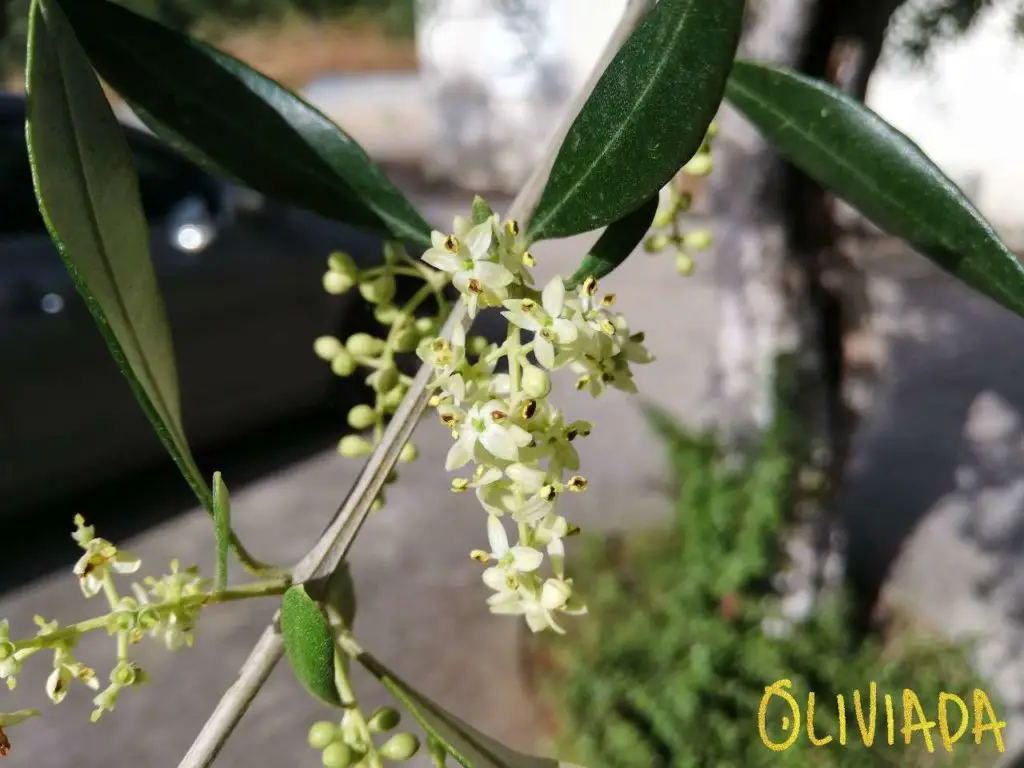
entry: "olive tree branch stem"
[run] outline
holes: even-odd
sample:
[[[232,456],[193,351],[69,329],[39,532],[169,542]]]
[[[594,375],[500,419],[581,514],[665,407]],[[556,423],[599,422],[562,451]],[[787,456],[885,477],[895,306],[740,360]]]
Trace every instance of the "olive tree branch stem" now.
[[[410,439],[430,397],[429,381],[432,373],[430,366],[421,365],[405,397],[390,422],[381,440],[320,539],[294,569],[293,582],[297,584],[330,576],[347,554],[406,442]],[[209,768],[284,652],[279,625],[279,615],[275,614],[242,667],[235,682],[225,693],[181,762],[178,768]],[[655,0],[631,0],[587,81],[568,109],[549,142],[541,160],[511,204],[506,218],[527,221],[535,210],[560,147],[573,122],[606,68],[645,14],[653,7]],[[440,334],[448,338],[459,323],[465,323],[466,308],[462,300],[455,304]]]

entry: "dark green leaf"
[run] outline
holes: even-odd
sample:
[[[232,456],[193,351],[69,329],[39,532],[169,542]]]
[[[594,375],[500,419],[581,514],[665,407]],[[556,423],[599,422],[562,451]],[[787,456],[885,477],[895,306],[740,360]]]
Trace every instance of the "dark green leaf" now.
[[[387,688],[407,709],[434,740],[464,768],[581,768],[571,764],[551,759],[526,755],[517,752],[487,736],[445,710],[399,678],[371,655],[362,652],[356,659]]]
[[[953,182],[945,176],[913,142],[859,102],[831,86],[800,74],[737,60],[728,84],[727,97],[762,133],[780,153],[817,182],[841,196],[879,226],[906,241],[944,269],[1016,313],[1024,315],[1024,270],[990,225]]]
[[[608,226],[583,260],[580,266],[567,282],[567,288],[574,289],[588,277],[600,279],[609,274],[623,262],[636,248],[650,228],[659,204],[660,194],[656,194],[634,211]]]
[[[530,240],[563,237],[596,229],[621,219],[662,188],[699,149],[707,128],[718,109],[737,45],[745,3],[741,0],[660,0],[644,19],[607,68],[570,129],[556,159],[536,212],[527,229]]]
[[[229,176],[264,194],[373,231],[428,245],[430,227],[352,138],[304,100],[243,63],[203,43],[165,27],[106,0],[60,0],[92,64],[152,130],[191,159],[210,170]]]
[[[182,428],[176,367],[164,306],[149,255],[149,230],[140,205],[137,177],[127,144],[100,86],[58,5],[48,1],[34,3],[30,16],[27,72],[28,106],[27,137],[36,192],[46,224],[68,270],[95,319],[115,359],[161,439],[200,499],[209,505],[210,493],[194,462]]]
[[[212,495],[192,456],[182,425],[175,359],[164,306],[149,255],[149,229],[141,208],[137,177],[125,138],[87,59],[60,7],[52,0],[33,2],[30,14],[26,81],[28,92],[27,140],[36,195],[48,230],[77,289],[82,296],[114,358],[159,437],[204,507],[213,513]],[[232,535],[231,544],[249,570],[263,570]]]

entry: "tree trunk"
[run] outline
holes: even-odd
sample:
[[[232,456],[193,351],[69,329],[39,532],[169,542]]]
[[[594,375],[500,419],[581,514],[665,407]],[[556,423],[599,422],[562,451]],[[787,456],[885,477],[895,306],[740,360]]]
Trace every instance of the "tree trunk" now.
[[[830,200],[823,190],[783,161],[743,118],[728,106],[723,107],[715,150],[716,171],[707,182],[708,201],[718,226],[714,260],[722,293],[716,380],[723,431],[732,444],[741,449],[766,429],[779,412],[792,420],[803,445],[799,478],[824,491],[798,510],[797,533],[791,540],[792,571],[785,587],[787,616],[796,621],[807,615],[823,582],[834,582],[842,573],[833,522],[823,509],[843,472],[858,414],[850,395],[851,375],[861,387],[874,381],[876,356],[863,353],[875,349],[865,322],[867,303],[862,278],[838,247]],[[751,0],[739,56],[793,68],[817,78],[838,80],[835,53],[842,41],[855,41],[862,53],[846,83],[861,97],[878,55],[892,8],[882,14],[877,7],[896,4],[890,0]]]

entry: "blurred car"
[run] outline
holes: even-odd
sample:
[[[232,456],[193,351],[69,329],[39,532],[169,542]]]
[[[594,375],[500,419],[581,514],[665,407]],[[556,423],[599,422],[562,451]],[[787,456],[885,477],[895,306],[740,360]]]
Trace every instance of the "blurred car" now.
[[[356,293],[335,298],[322,291],[321,280],[330,250],[344,250],[365,266],[380,261],[382,241],[359,231],[279,203],[211,177],[148,133],[125,127],[139,174],[141,201],[150,226],[152,256],[170,320],[179,373],[186,430],[194,449],[325,401],[337,380],[311,350],[314,337],[333,332],[343,337],[366,327],[370,315]],[[163,451],[75,289],[45,229],[35,201],[25,141],[25,99],[19,95],[0,96],[0,515],[66,495],[160,460]]]

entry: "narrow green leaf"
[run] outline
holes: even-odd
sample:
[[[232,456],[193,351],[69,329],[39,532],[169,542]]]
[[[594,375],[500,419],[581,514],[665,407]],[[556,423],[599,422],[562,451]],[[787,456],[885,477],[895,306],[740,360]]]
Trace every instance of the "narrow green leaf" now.
[[[237,180],[262,193],[374,232],[392,235],[418,244],[429,245],[430,226],[369,158],[362,147],[323,114],[286,88],[223,52],[105,0],[59,0],[94,66],[154,132],[198,164]]]
[[[214,585],[216,590],[222,589],[227,585],[228,571],[228,555],[231,530],[230,515],[230,499],[227,487],[223,481],[221,472],[217,471],[213,476],[213,511],[216,545],[216,557]]]
[[[795,72],[737,60],[727,86],[727,97],[761,132],[781,154],[817,182],[841,196],[879,226],[907,242],[944,269],[1016,313],[1024,315],[1024,269],[982,215],[916,144],[858,101],[833,87]]]
[[[563,237],[600,228],[620,219],[661,189],[699,149],[706,131],[719,106],[739,38],[745,0],[659,0],[606,69],[566,136],[527,232],[531,240]]]
[[[117,363],[158,436],[203,506],[213,514],[212,495],[192,456],[183,428],[173,347],[163,303],[149,255],[149,230],[141,207],[137,176],[126,140],[87,59],[59,6],[52,0],[34,0],[30,10],[26,83],[28,92],[27,139],[35,191],[46,226],[67,269]],[[248,554],[232,534],[231,545],[245,566],[254,572],[267,569]]]
[[[589,277],[600,279],[607,275],[624,262],[636,248],[650,228],[659,205],[659,194],[655,194],[638,208],[607,227],[573,274],[567,282],[567,288],[572,289],[576,287]]]
[[[340,707],[341,701],[334,678],[335,644],[332,631],[319,604],[308,594],[304,585],[299,584],[291,587],[283,594],[280,615],[280,625],[285,652],[296,678],[311,694],[325,703]]]
[[[149,255],[149,230],[140,205],[137,177],[127,143],[96,78],[59,7],[48,0],[34,1],[30,15],[27,72],[28,106],[27,137],[37,198],[49,231],[70,274],[95,319],[117,363],[164,444],[199,497],[209,507],[210,493],[194,462],[182,428],[176,367],[164,306]]]
[[[480,732],[415,690],[368,653],[363,652],[356,659],[405,707],[436,742],[464,768],[582,768],[552,759],[526,755],[515,751]]]

